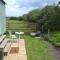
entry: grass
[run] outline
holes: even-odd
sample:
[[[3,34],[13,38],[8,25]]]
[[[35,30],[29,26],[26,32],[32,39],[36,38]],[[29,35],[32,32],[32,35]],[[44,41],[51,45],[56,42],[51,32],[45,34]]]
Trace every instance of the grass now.
[[[6,21],[7,25],[6,23],[7,27],[7,31],[8,30],[13,32],[18,31],[30,32],[36,30],[34,29],[33,29],[31,25],[29,26],[27,22],[23,21],[19,21],[15,20],[17,21],[13,20],[8,20]]]
[[[51,32],[50,37],[49,37],[51,42],[56,46],[60,46],[60,32]]]
[[[38,40],[37,38],[26,35],[21,35],[20,38],[23,39],[24,38],[25,39],[25,43],[27,54],[27,60],[51,60],[51,58],[50,54],[48,50],[48,46],[47,42],[39,38]],[[9,36],[8,34],[7,37]],[[18,36],[17,37],[18,39]]]
[[[30,36],[25,36],[25,35],[20,38],[24,38],[25,39],[25,43],[26,43],[26,51],[27,51],[27,57],[29,58],[27,60],[51,60],[51,57],[49,51],[48,51],[48,45],[47,42],[41,39],[38,39]],[[11,28],[11,31],[24,31],[25,32],[25,30],[21,29],[22,26],[23,28],[28,28],[26,27],[26,23],[22,21],[20,22],[20,21],[14,21],[14,20],[9,21],[9,20],[7,21],[7,27]],[[26,31],[30,32],[30,29],[27,29]],[[9,37],[7,33],[7,39]],[[14,28],[13,30],[12,28]],[[20,29],[19,28],[20,28]],[[10,29],[9,29],[10,30]],[[17,29],[17,30],[16,29]]]
[[[24,36],[24,38],[26,43],[26,47],[28,59],[26,60],[51,60],[50,54],[49,53],[47,49],[48,47],[47,41],[46,43],[44,40],[35,38],[30,36]]]

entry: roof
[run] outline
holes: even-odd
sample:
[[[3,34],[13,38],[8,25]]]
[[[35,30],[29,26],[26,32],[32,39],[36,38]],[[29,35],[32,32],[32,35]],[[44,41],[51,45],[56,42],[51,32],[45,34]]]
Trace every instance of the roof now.
[[[5,1],[1,0],[0,1],[4,4],[6,4]]]

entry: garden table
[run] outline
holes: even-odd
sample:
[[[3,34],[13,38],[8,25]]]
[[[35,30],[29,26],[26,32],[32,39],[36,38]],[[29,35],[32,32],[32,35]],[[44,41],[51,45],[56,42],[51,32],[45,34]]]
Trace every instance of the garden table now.
[[[19,35],[19,39],[20,39],[20,35],[23,35],[25,33],[23,32],[15,32],[15,34]]]
[[[20,34],[22,33],[18,32],[15,32],[15,34],[19,35],[19,40],[20,38]]]

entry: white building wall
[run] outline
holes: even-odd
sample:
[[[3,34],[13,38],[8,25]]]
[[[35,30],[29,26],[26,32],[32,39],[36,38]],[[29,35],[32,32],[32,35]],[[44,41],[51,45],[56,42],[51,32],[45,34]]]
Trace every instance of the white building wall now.
[[[5,12],[5,6],[1,1],[0,3],[0,34],[1,36],[4,32],[5,34],[6,28],[6,23]]]

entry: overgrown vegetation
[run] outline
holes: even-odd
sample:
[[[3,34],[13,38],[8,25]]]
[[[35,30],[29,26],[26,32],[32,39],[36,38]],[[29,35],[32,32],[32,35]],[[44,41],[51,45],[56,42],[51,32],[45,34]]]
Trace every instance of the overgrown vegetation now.
[[[51,32],[50,35],[49,40],[56,46],[60,46],[60,32]]]

